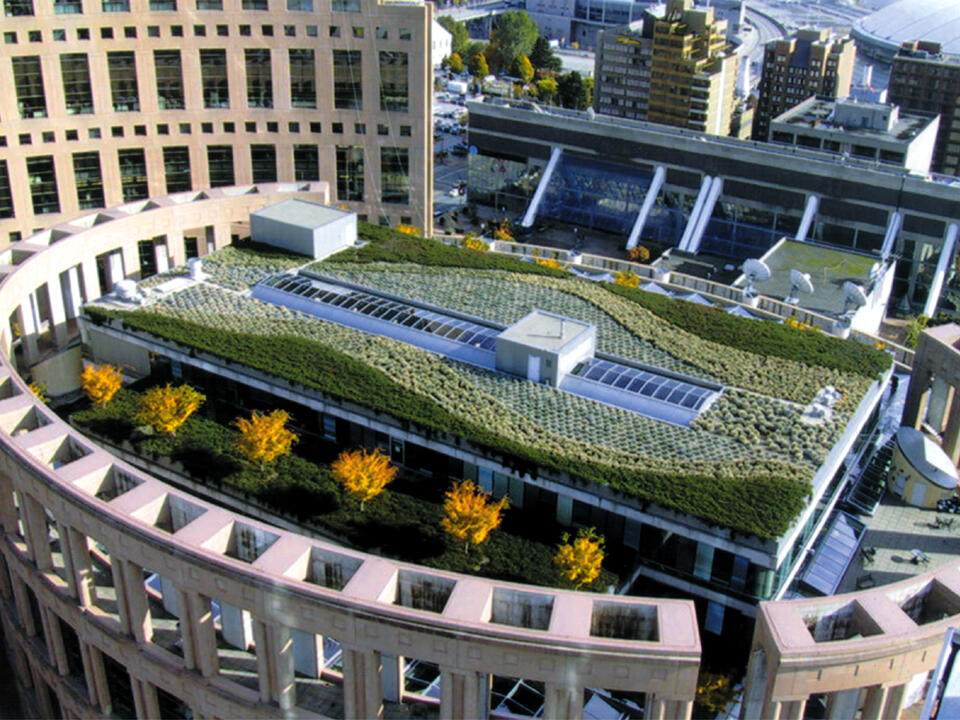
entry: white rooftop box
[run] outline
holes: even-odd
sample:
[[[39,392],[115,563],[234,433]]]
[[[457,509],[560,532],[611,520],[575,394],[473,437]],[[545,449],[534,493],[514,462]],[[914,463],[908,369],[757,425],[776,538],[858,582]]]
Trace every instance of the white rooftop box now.
[[[596,343],[596,329],[594,325],[540,310],[534,310],[501,333],[496,339],[496,369],[557,387],[565,375],[580,362],[594,355]]]
[[[318,259],[325,258],[355,244],[357,235],[357,217],[355,213],[334,208],[299,199],[288,199],[252,213],[250,217],[252,240]]]

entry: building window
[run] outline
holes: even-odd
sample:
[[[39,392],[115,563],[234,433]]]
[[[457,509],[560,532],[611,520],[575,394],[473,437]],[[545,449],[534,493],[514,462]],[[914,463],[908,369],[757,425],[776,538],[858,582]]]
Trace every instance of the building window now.
[[[161,110],[170,109],[183,109],[185,105],[183,89],[181,56],[179,50],[154,50],[154,56],[158,106]]]
[[[223,11],[223,4],[222,0],[197,0],[196,7],[198,11],[208,10],[217,11]]]
[[[408,67],[408,53],[396,51],[381,51],[379,55],[380,67],[380,109],[384,111],[392,111],[407,112],[409,100]]]
[[[337,168],[337,195],[339,201],[364,201],[364,155],[363,148],[359,146],[338,146],[336,150]]]
[[[334,108],[339,109],[347,109],[362,110],[362,58],[361,51],[355,50],[333,50],[334,85]]]
[[[34,16],[34,10],[32,0],[4,0],[4,12],[7,17]]]
[[[273,103],[270,49],[245,49],[245,58],[248,108],[273,108]]]
[[[93,105],[92,88],[87,55],[82,53],[73,53],[60,55],[61,72],[66,111],[68,115],[93,113]]]
[[[28,158],[26,164],[34,214],[59,213],[60,209],[55,168],[52,156],[37,156]]]
[[[13,73],[20,117],[24,119],[37,118],[45,118],[47,113],[43,81],[39,56],[22,56],[12,58]]]
[[[331,9],[338,12],[360,12],[360,0],[332,0]]]
[[[243,0],[242,7],[245,10],[264,11],[268,11],[268,4],[267,0]]]
[[[87,209],[100,208],[105,206],[100,161],[98,152],[73,153],[73,163],[78,205],[80,209]]]
[[[150,0],[149,5],[149,9],[152,11],[177,11],[177,4],[176,0]]]
[[[287,0],[287,10],[292,11],[313,11],[313,0]]]
[[[119,12],[129,12],[130,10],[129,0],[103,0],[102,5],[102,9],[104,13]]]
[[[210,187],[230,186],[235,184],[233,157],[232,147],[228,145],[224,146],[207,146],[207,153]]]
[[[254,183],[277,182],[276,149],[274,145],[250,145],[250,151],[251,155],[252,177]]]
[[[163,147],[163,155],[166,189],[167,193],[183,192],[192,190],[191,171],[189,149],[185,145],[175,147]]]
[[[14,212],[11,187],[8,172],[6,160],[0,160],[0,220],[14,217]]]
[[[412,133],[412,127],[409,125],[400,125],[400,136],[405,137],[410,137]]]
[[[319,154],[317,145],[295,145],[293,150],[294,156],[294,169],[296,181],[319,181]]]
[[[409,153],[408,148],[392,147],[381,147],[380,151],[381,163],[381,198],[383,203],[400,204],[409,204]]]
[[[213,49],[209,50],[200,50],[201,79],[204,104],[204,108],[229,108],[229,89],[226,60],[226,51],[222,49]]]
[[[82,4],[81,0],[54,0],[53,6],[55,14],[82,14]]]
[[[148,187],[145,154],[143,148],[118,150],[118,157],[120,172],[123,201],[127,202],[148,198]]]
[[[108,66],[113,107],[114,112],[135,111],[140,110],[139,101],[137,79],[134,53],[130,51],[107,53]]]
[[[290,84],[291,106],[295,108],[317,108],[315,60],[314,49],[289,49],[290,75]]]

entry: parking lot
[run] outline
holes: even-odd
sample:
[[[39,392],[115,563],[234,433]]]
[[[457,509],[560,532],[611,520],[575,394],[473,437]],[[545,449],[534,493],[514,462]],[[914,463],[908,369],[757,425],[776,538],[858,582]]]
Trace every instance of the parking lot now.
[[[461,123],[461,118],[468,112],[463,104],[446,92],[435,93],[434,111],[434,151],[435,155],[434,178],[434,214],[437,215],[465,204],[465,193],[467,177],[467,159],[468,151],[466,126]]]

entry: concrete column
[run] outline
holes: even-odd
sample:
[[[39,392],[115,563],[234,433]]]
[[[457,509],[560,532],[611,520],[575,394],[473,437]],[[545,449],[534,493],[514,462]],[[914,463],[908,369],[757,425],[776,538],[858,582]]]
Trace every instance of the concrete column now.
[[[952,461],[955,465],[960,464],[960,390],[953,388],[952,399],[949,410],[946,415],[947,419],[946,428],[943,434],[943,448]]]
[[[70,593],[74,598],[78,597],[77,579],[74,561],[73,561],[71,545],[69,538],[70,529],[62,523],[57,520],[56,525],[59,541],[60,551],[63,559],[65,579],[69,589]]]
[[[19,535],[18,522],[19,518],[16,506],[14,505],[13,492],[13,486],[10,477],[4,473],[0,471],[0,530],[5,533]]]
[[[84,676],[87,688],[87,698],[90,703],[94,705],[98,704],[96,683],[94,675],[91,648],[83,639],[79,639]]]
[[[214,245],[217,250],[221,249],[231,243],[230,223],[220,223],[214,226],[213,235]]]
[[[560,685],[552,683],[546,683],[545,692],[545,702],[543,716],[547,718],[562,720],[581,720],[583,712],[583,688]]]
[[[186,252],[183,232],[179,230],[168,230],[166,234],[167,242],[167,250],[171,259],[172,266],[176,267],[186,264]]]
[[[65,345],[68,340],[66,322],[67,318],[62,288],[59,277],[59,275],[52,280],[46,283],[46,287],[50,312],[50,321],[53,337],[59,348]]]
[[[1,552],[0,554],[0,597],[4,600],[9,600],[12,596],[12,588],[5,558]]]
[[[867,688],[866,696],[862,712],[862,720],[880,720],[886,700],[887,688],[882,686],[876,685]]]
[[[75,582],[78,602],[81,607],[90,607],[95,601],[95,580],[86,536],[72,528],[67,528],[67,536],[70,549],[70,554],[75,576]]]
[[[14,599],[19,617],[20,623],[28,636],[33,637],[37,635],[37,630],[29,601],[26,592],[26,586],[19,577],[15,576],[13,580],[13,589]]]
[[[125,568],[122,560],[112,556],[110,557],[111,573],[116,600],[117,613],[121,632],[127,634],[132,634],[131,626],[130,605],[127,592],[126,575],[127,568]]]
[[[849,690],[833,692],[828,695],[827,702],[827,720],[847,720],[855,716],[859,706],[860,689],[853,689]]]
[[[887,688],[886,696],[883,709],[881,715],[882,720],[898,720],[901,714],[906,694],[907,684],[899,684]]]
[[[777,720],[803,720],[806,702],[806,698],[799,700],[785,701],[780,704],[780,712]]]
[[[31,365],[36,362],[39,356],[39,352],[37,340],[37,326],[35,320],[35,314],[31,306],[34,302],[32,292],[22,305],[17,308],[16,314],[21,333],[21,341],[23,345],[24,359],[27,364]]]
[[[381,654],[381,683],[383,691],[383,699],[387,701],[396,702],[401,702],[402,700],[405,661],[402,656],[398,656],[385,654]]]
[[[112,712],[112,703],[106,678],[102,654],[99,649],[92,645],[90,647],[90,656],[91,668],[97,697],[101,710],[104,715],[110,715]]]
[[[471,671],[454,670],[441,667],[441,681],[440,720],[476,719],[483,720],[489,716],[489,676]]]
[[[106,262],[107,264],[106,271],[108,287],[104,290],[109,293],[117,283],[124,278],[124,269],[123,254],[119,251],[114,251],[108,254]]]
[[[346,720],[369,720],[383,718],[382,690],[380,675],[380,655],[377,651],[351,648],[342,646],[343,666],[343,682],[344,712]]]
[[[56,715],[47,690],[47,685],[44,681],[38,670],[35,666],[31,666],[31,672],[34,694],[41,717],[52,718]]]
[[[180,590],[178,601],[180,609],[180,626],[185,663],[189,669],[197,669],[205,678],[218,675],[219,667],[213,613],[209,598],[199,594]]]
[[[267,635],[267,624],[263,621],[254,619],[253,624],[253,632],[256,656],[260,701],[264,703],[270,702],[271,696],[271,680],[270,675],[271,669],[270,650]]]
[[[919,429],[922,423],[926,408],[926,400],[928,396],[928,389],[932,379],[932,374],[930,369],[926,367],[917,367],[914,371],[910,381],[902,419],[903,424]]]
[[[693,700],[677,700],[673,701],[668,701],[667,708],[667,717],[674,718],[678,720],[689,720],[692,716],[693,704]]]
[[[164,273],[170,269],[170,265],[169,254],[166,239],[165,237],[162,242],[155,242],[153,247],[154,251],[156,265],[158,274]]]
[[[51,658],[56,666],[59,674],[63,676],[69,675],[69,666],[60,625],[59,617],[52,611],[46,608],[42,608],[42,614],[45,620],[46,635]]]
[[[27,538],[28,552],[39,570],[45,571],[52,569],[52,559],[45,510],[41,504],[26,493],[21,493],[21,506]]]
[[[113,564],[123,568],[123,581],[126,606],[125,610],[128,617],[129,630],[138,644],[146,643],[152,641],[152,619],[145,587],[143,583],[143,568],[133,563],[116,557]],[[120,583],[115,576],[115,585]]]
[[[103,294],[100,284],[98,269],[96,259],[84,262],[80,265],[83,281],[84,299],[89,302],[98,298]]]
[[[275,701],[283,709],[289,709],[295,706],[296,698],[293,639],[289,628],[285,626],[254,620],[253,627],[256,644],[256,652],[261,701],[266,702]]]
[[[52,636],[53,632],[51,625],[51,613],[42,605],[38,604],[40,617],[40,621],[43,631],[43,637],[47,653],[47,658],[53,666],[58,666],[56,652],[57,648],[54,640]],[[62,639],[57,632],[58,638],[61,642],[60,650],[63,652],[62,643]]]
[[[644,716],[646,720],[667,720],[666,715],[666,702],[661,698],[651,693],[647,693],[645,714]]]
[[[149,682],[135,678],[132,675],[130,678],[136,713],[136,717],[140,720],[151,720],[161,717],[156,690]]]

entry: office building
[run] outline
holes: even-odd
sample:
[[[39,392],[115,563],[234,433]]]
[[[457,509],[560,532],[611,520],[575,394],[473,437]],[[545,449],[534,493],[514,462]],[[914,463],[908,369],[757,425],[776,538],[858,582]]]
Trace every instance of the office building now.
[[[335,189],[332,199],[375,222],[430,227],[432,215],[431,48],[431,3],[379,3],[374,0],[137,0],[96,3],[73,0],[26,0],[7,3],[0,49],[0,83],[6,90],[0,98],[0,246],[19,240],[37,230],[98,209],[172,193],[265,182],[326,181]]]
[[[598,33],[594,75],[595,89],[594,109],[602,114],[639,120],[646,120],[649,102],[653,46],[653,23],[656,16],[644,12],[644,18],[625,25]]]
[[[904,168],[915,174],[926,175],[930,170],[939,124],[939,116],[901,112],[898,106],[890,104],[830,100],[816,97],[812,97],[773,119],[770,125],[769,141],[836,153],[846,158],[853,157]]]
[[[934,172],[954,176],[960,174],[960,122],[956,116],[960,107],[960,56],[943,53],[941,45],[927,42],[912,42],[903,44],[894,59],[889,84],[889,101],[906,110],[940,115],[940,123],[932,166]]]
[[[754,118],[753,140],[768,140],[770,121],[813,95],[828,98],[843,98],[849,94],[853,73],[856,51],[855,44],[851,38],[834,34],[827,30],[802,29],[790,38],[773,40],[766,45],[760,82],[758,103]]]

